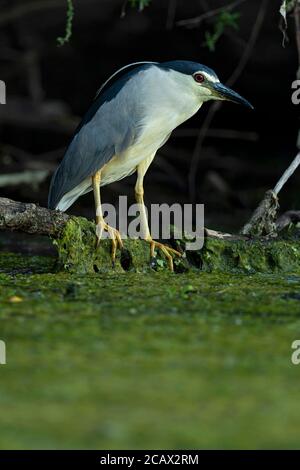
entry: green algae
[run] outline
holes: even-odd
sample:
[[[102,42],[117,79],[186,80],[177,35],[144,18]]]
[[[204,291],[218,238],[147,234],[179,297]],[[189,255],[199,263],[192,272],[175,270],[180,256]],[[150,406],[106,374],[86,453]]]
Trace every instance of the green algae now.
[[[1,252],[0,273],[8,273],[12,275],[17,274],[24,274],[43,273],[54,272],[57,268],[57,263],[56,259],[50,257],[44,256],[27,256],[22,254],[5,252]]]
[[[291,343],[300,336],[300,276],[294,273],[252,274],[192,271],[174,275],[166,271],[137,273],[112,270],[90,274],[73,274],[63,271],[58,273],[53,259],[0,253],[0,338],[7,343],[7,365],[0,366],[1,388],[0,392],[1,418],[0,448],[113,448],[299,448],[299,367],[291,363]],[[10,300],[16,295],[19,299],[18,304]]]
[[[96,246],[96,235],[95,224],[83,218],[76,217],[70,219],[66,226],[60,239],[53,240],[58,252],[58,261],[60,268],[72,273],[106,273],[112,270],[111,249],[111,239],[102,239],[97,249]],[[123,239],[124,249],[118,250],[114,267],[115,272],[133,271],[138,272],[145,272],[151,270],[150,261],[150,244],[142,240],[134,239]],[[166,260],[158,251],[155,266],[155,270],[169,269]],[[184,261],[177,260],[176,264],[179,270],[186,266]]]
[[[248,273],[253,272],[267,273],[290,272],[300,272],[300,243],[293,240],[274,239],[268,240],[255,239],[251,240],[242,240],[231,241],[207,238],[204,247],[198,254],[200,262],[199,268],[205,271],[215,271],[238,272]]]
[[[175,272],[181,272],[196,269],[207,272],[256,273],[300,272],[300,244],[298,239],[289,237],[285,238],[239,240],[234,238],[230,240],[210,237],[205,237],[204,247],[200,250],[185,252],[185,241],[171,240],[171,244],[174,248],[181,247],[184,257],[175,257]],[[83,218],[72,218],[67,224],[61,238],[54,241],[58,251],[58,264],[60,268],[72,273],[106,273],[112,271],[111,252],[111,242],[108,238],[101,241],[99,246],[96,250],[95,224]],[[141,240],[124,239],[124,250],[118,250],[114,271],[119,272],[129,271],[142,272],[147,272],[151,270],[149,244]],[[168,270],[168,265],[163,255],[158,250],[156,262],[154,266],[157,271]]]

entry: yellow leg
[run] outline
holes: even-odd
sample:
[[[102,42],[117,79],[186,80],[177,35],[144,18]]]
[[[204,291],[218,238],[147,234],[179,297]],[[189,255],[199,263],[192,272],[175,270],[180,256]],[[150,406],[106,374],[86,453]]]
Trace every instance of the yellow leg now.
[[[146,160],[140,164],[137,168],[137,179],[135,187],[135,195],[136,201],[139,206],[141,221],[142,236],[146,241],[150,243],[150,254],[151,258],[155,257],[155,249],[159,249],[164,254],[167,259],[170,270],[174,272],[173,259],[173,255],[181,256],[182,254],[168,246],[153,240],[150,233],[147,216],[146,210],[144,202],[144,193],[143,182],[145,174],[149,166],[152,161],[153,157],[150,159]]]
[[[113,264],[115,263],[116,253],[117,247],[123,248],[123,243],[121,237],[120,232],[114,228],[109,226],[104,220],[102,212],[100,192],[101,174],[101,170],[98,170],[92,178],[94,196],[96,213],[96,234],[97,238],[96,243],[96,247],[98,247],[104,230],[108,232],[110,237],[112,241],[112,260]]]

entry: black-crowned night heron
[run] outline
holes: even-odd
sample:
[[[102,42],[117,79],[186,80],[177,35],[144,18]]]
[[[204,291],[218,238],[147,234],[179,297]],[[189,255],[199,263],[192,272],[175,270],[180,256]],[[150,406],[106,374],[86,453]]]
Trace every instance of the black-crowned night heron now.
[[[103,230],[107,230],[112,240],[112,258],[114,263],[117,247],[123,247],[120,233],[105,222],[101,209],[100,187],[115,182],[137,171],[137,179],[135,187],[136,200],[139,205],[145,240],[149,242],[151,249],[150,254],[154,256],[155,248],[160,249],[167,258],[171,269],[173,269],[172,255],[180,255],[177,251],[152,239],[149,229],[144,201],[143,179],[157,151],[167,140],[174,129],[195,114],[204,102],[211,100],[227,100],[243,104],[251,108],[251,104],[238,94],[221,83],[213,70],[201,64],[189,61],[172,61],[164,63],[146,62],[138,62],[124,67],[111,76],[100,88],[93,103],[78,127],[61,163],[53,176],[50,188],[48,204],[49,208],[65,211],[82,195],[93,190],[96,210],[97,243],[99,243]]]

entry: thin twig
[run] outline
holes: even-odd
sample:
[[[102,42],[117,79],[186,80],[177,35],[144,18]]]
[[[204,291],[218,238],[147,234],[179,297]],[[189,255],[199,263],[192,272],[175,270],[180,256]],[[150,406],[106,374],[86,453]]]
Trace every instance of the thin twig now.
[[[294,10],[295,28],[296,43],[298,56],[298,65],[297,78],[300,78],[300,5],[297,1],[297,3]]]
[[[262,26],[264,19],[267,7],[269,0],[263,0],[259,10],[252,30],[250,36],[249,41],[248,41],[243,54],[240,61],[230,77],[226,83],[228,86],[232,86],[238,79],[242,73],[249,59],[250,59],[251,53],[255,44]]]
[[[222,103],[216,101],[211,105],[198,134],[198,136],[192,157],[188,176],[189,194],[191,201],[195,201],[196,191],[195,184],[196,180],[196,176],[198,165],[199,156],[203,145],[204,140],[207,134],[207,132],[211,124],[216,113],[220,107]]]
[[[122,5],[120,17],[123,18],[126,16],[126,12],[127,6],[129,0],[124,0]]]
[[[295,7],[294,12],[295,28],[296,44],[298,56],[298,68],[296,74],[297,79],[300,79],[300,4],[298,1]],[[298,149],[300,149],[300,131],[299,129],[298,133],[296,145],[297,145]]]
[[[214,16],[224,11],[229,11],[233,9],[246,1],[247,0],[237,0],[227,5],[225,5],[212,10],[206,12],[196,17],[183,20],[176,22],[176,25],[181,26],[185,26],[190,28],[194,28],[198,26],[202,23],[201,22]]]
[[[300,151],[296,156],[292,163],[289,166],[279,180],[274,188],[273,192],[277,195],[285,184],[295,171],[299,165],[300,163]]]
[[[167,19],[166,24],[166,28],[167,30],[171,30],[173,28],[176,14],[177,4],[177,0],[169,0],[168,6]]]

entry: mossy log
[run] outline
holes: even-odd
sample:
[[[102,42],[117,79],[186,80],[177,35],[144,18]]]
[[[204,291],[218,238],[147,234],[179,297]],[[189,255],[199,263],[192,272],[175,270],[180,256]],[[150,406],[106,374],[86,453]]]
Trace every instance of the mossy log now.
[[[48,235],[52,238],[58,252],[58,267],[70,272],[85,273],[106,272],[112,270],[111,255],[111,240],[103,239],[96,250],[95,244],[96,240],[94,223],[84,218],[70,216],[31,204],[22,203],[0,198],[0,229],[13,230]],[[281,238],[250,238],[245,236],[226,234],[206,229],[205,234],[204,245],[201,250],[189,251],[185,250],[185,240],[169,240],[172,246],[182,252],[182,258],[176,257],[174,261],[175,272],[182,272],[192,269],[209,272],[216,271],[222,271],[238,273],[273,272],[300,272],[300,243],[294,238],[285,239]],[[143,240],[124,239],[124,250],[118,251],[114,272],[158,270],[168,269],[166,261],[159,252],[156,259],[150,262],[150,253],[149,244]]]
[[[277,272],[300,272],[300,244],[294,240],[274,239],[251,239],[207,230],[202,250],[189,251],[185,250],[185,240],[171,240],[171,245],[182,252],[182,257],[173,259],[175,272],[183,272],[192,269],[208,272],[221,271],[234,273]],[[112,267],[110,254],[111,248],[111,242],[107,239],[101,241],[99,248],[95,250],[95,225],[83,218],[72,218],[67,223],[62,237],[54,241],[58,249],[60,266],[71,272],[89,273],[110,271]],[[151,263],[149,259],[150,251],[148,243],[142,240],[124,239],[124,250],[118,252],[115,267],[115,272],[126,271],[146,271],[150,269],[159,270],[168,269],[166,261],[162,255],[158,252],[156,260]]]

